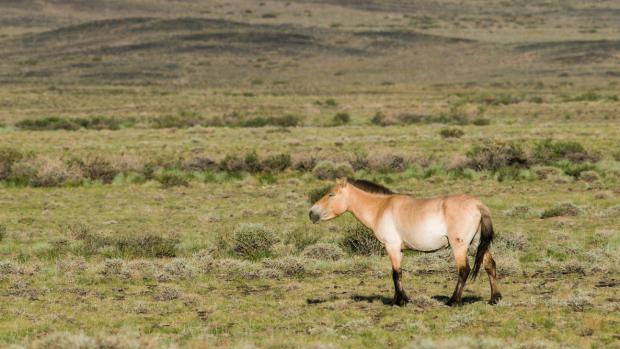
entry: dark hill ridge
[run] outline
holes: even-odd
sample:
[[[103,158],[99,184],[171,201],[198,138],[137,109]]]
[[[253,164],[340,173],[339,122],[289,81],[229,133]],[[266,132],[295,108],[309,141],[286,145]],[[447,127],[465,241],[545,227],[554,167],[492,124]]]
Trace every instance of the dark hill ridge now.
[[[310,50],[322,53],[341,55],[371,55],[380,53],[373,50],[375,46],[389,44],[400,46],[414,45],[420,43],[442,44],[472,42],[472,40],[449,38],[410,31],[375,31],[349,32],[326,29],[308,28],[285,25],[251,24],[218,19],[198,18],[183,18],[165,19],[149,17],[132,17],[119,19],[99,20],[60,28],[40,33],[26,35],[8,44],[4,57],[27,54],[35,54],[38,58],[70,56],[82,54],[94,55],[121,54],[150,51],[173,53],[202,52],[214,54],[223,53],[246,54],[256,52],[278,52],[288,55]],[[50,47],[54,50],[41,50],[45,47]]]
[[[615,77],[620,70],[617,56],[620,44],[610,33],[617,32],[611,24],[620,25],[614,16],[620,9],[611,1],[601,0],[594,6],[586,6],[575,0],[568,0],[563,4],[539,1],[494,2],[490,0],[470,2],[419,0],[306,0],[254,2],[249,0],[230,3],[218,0],[210,3],[194,0],[172,1],[138,0],[13,0],[0,2],[0,23],[8,23],[5,28],[0,27],[0,82],[21,83],[33,82],[102,83],[168,83],[175,78],[179,84],[209,84],[233,86],[259,81],[276,86],[323,84],[328,81],[339,86],[362,84],[418,83],[423,80],[429,83],[481,81],[500,79],[532,79],[542,74],[555,77],[588,73]],[[598,33],[588,34],[589,23],[596,23]],[[557,41],[564,32],[571,41]]]
[[[569,41],[560,41],[537,43],[516,46],[516,50],[522,52],[537,52],[543,56],[547,60],[570,64],[580,64],[611,59],[620,52],[620,40],[573,40]]]

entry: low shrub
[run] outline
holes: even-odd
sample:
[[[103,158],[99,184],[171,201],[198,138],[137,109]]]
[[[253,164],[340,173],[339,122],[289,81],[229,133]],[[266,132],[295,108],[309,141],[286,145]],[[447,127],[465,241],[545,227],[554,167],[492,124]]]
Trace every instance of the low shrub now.
[[[573,163],[595,162],[598,161],[598,156],[589,152],[577,141],[559,141],[555,142],[550,139],[546,139],[537,143],[533,146],[531,157],[537,163],[545,165],[553,165],[559,161],[563,160],[567,160]]]
[[[547,209],[542,212],[541,217],[543,219],[547,218],[563,216],[577,216],[581,211],[581,209],[572,203],[567,202],[558,204],[553,207]]]
[[[403,171],[407,168],[413,164],[413,160],[405,155],[397,154],[389,152],[377,152],[370,155],[367,160],[367,165],[365,169],[382,172],[399,172]]]
[[[221,170],[231,172],[239,172],[248,170],[245,164],[245,161],[237,156],[233,155],[226,155],[220,162],[219,166]]]
[[[516,205],[511,208],[505,211],[504,213],[505,215],[510,217],[525,218],[531,218],[540,216],[540,212],[538,210],[534,209],[527,205]]]
[[[169,188],[177,186],[185,186],[185,187],[189,186],[189,180],[188,175],[179,171],[175,170],[164,170],[157,174],[155,178],[164,188]]]
[[[111,162],[103,158],[98,156],[89,157],[84,160],[73,160],[69,162],[75,164],[80,168],[83,175],[87,178],[91,180],[99,180],[105,183],[111,183],[115,177],[119,172],[112,164]]]
[[[82,179],[82,175],[79,169],[72,168],[68,166],[63,161],[56,159],[37,157],[33,157],[17,163],[13,165],[11,173],[7,181],[17,185],[29,185],[35,187],[52,187],[61,186],[67,183],[79,183]]]
[[[333,186],[333,185],[329,184],[331,185],[327,185],[317,188],[313,189],[308,192],[308,200],[310,204],[314,204],[315,203],[329,192]]]
[[[592,170],[596,167],[590,163],[574,163],[568,160],[560,160],[555,165],[563,171],[567,175],[576,178],[580,177],[581,173]]]
[[[5,225],[1,224],[0,225],[0,242],[3,241],[7,234],[7,229]]]
[[[149,125],[153,128],[163,129],[164,128],[185,128],[192,127],[204,124],[205,120],[197,116],[193,115],[166,115],[153,118],[148,121]]]
[[[268,259],[263,262],[263,265],[268,269],[272,269],[280,271],[284,276],[291,277],[301,276],[305,274],[305,266],[308,262],[303,258],[292,256],[286,256],[286,257],[275,259]]]
[[[291,155],[285,153],[270,155],[261,162],[260,167],[263,171],[276,172],[280,172],[286,169],[291,166]],[[246,168],[248,165],[246,162]]]
[[[249,172],[252,173],[260,172],[261,170],[261,165],[260,160],[256,151],[252,151],[252,152],[246,154],[244,158],[245,169]]]
[[[15,124],[15,127],[26,130],[42,131],[45,130],[76,130],[80,128],[80,125],[76,122],[70,119],[61,117],[52,116],[38,119],[25,119],[20,121]]]
[[[337,101],[335,99],[331,98],[326,100],[325,101],[325,105],[332,107],[334,107],[338,105]]]
[[[589,183],[597,182],[601,180],[601,176],[596,172],[591,170],[585,170],[587,171],[582,171],[579,175],[579,179]]]
[[[507,105],[519,103],[523,100],[519,97],[508,94],[502,93],[504,94],[490,95],[486,95],[478,97],[475,101],[482,104],[492,105],[494,106]]]
[[[397,119],[398,119],[400,123],[407,124],[415,124],[422,123],[430,117],[426,115],[415,114],[409,113],[398,114]]]
[[[315,244],[319,241],[319,237],[316,232],[306,228],[299,228],[289,232],[286,236],[284,242],[287,244],[293,245],[297,252],[304,250],[308,246]]]
[[[235,126],[248,127],[258,127],[271,126],[290,127],[294,127],[298,125],[301,121],[299,117],[292,115],[285,115],[278,117],[256,117],[238,122]]]
[[[178,240],[148,233],[142,234],[114,235],[108,235],[93,233],[87,226],[80,224],[68,226],[69,234],[82,243],[76,252],[81,255],[88,256],[105,252],[110,256],[127,258],[150,257],[162,258],[163,257],[175,257],[177,253],[177,248]]]
[[[182,168],[187,171],[199,171],[203,172],[215,170],[219,168],[218,164],[210,158],[203,156],[198,156],[190,158],[183,163]]]
[[[375,125],[382,126],[388,126],[393,125],[397,122],[396,121],[388,117],[384,114],[380,112],[377,112],[371,119],[371,123]]]
[[[350,121],[350,116],[348,113],[344,112],[340,112],[336,114],[335,114],[332,120],[332,124],[336,126],[345,125],[349,123]]]
[[[243,224],[234,231],[232,238],[232,250],[235,255],[248,259],[253,260],[269,257],[273,254],[272,248],[278,241],[278,239],[273,231],[260,224]]]
[[[0,180],[6,180],[11,174],[13,165],[24,158],[24,154],[16,149],[10,147],[2,146],[0,149]]]
[[[465,133],[461,130],[456,128],[445,128],[439,131],[439,133],[442,138],[459,138],[463,136],[464,134]]]
[[[317,178],[322,179],[335,179],[343,177],[351,176],[353,173],[353,169],[349,163],[335,163],[328,160],[324,160],[317,163],[312,172]]]
[[[494,246],[500,249],[503,249],[511,251],[521,251],[525,250],[527,246],[528,240],[527,236],[519,233],[511,233],[506,232],[497,235],[497,239],[493,241]]]
[[[123,127],[132,127],[137,121],[133,118],[126,118],[120,119],[111,117],[101,116],[95,116],[88,118],[79,118],[71,119],[72,122],[74,122],[81,127],[86,129],[101,130],[117,130]]]
[[[525,153],[518,144],[510,143],[501,143],[489,143],[474,146],[467,154],[468,160],[467,167],[477,170],[488,170],[495,171],[503,167],[515,167],[519,168],[528,166],[528,159]]]
[[[301,255],[307,258],[322,260],[334,261],[338,260],[344,256],[343,250],[339,247],[335,245],[327,243],[318,243],[307,246],[303,251]]]
[[[490,119],[484,118],[477,118],[472,121],[472,123],[473,125],[478,126],[485,126],[490,125],[491,121]]]
[[[292,160],[292,168],[298,171],[307,172],[311,171],[316,165],[317,161],[315,157],[309,154],[295,154]]]
[[[371,230],[360,224],[355,224],[345,227],[343,236],[340,242],[341,248],[350,254],[370,256],[371,255],[380,255],[384,253],[384,248]]]

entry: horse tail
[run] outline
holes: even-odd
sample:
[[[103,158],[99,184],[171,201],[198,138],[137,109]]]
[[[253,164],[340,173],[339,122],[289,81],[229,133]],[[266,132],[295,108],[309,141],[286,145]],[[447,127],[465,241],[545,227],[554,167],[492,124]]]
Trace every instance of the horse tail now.
[[[472,271],[470,277],[475,280],[479,271],[480,267],[483,263],[485,253],[489,250],[492,241],[494,236],[494,232],[489,209],[483,205],[479,205],[481,215],[480,228],[480,241],[477,249],[474,263]]]

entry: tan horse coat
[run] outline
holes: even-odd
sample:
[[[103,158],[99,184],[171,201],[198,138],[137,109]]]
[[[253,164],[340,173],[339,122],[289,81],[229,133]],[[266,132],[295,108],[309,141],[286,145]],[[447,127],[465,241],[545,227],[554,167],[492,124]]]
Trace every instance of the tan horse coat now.
[[[332,219],[346,212],[350,212],[363,224],[372,230],[379,241],[384,244],[392,264],[395,291],[394,304],[402,305],[409,300],[401,284],[401,273],[402,249],[409,249],[424,251],[434,251],[451,246],[459,274],[459,280],[448,305],[461,304],[463,288],[471,270],[468,261],[468,249],[477,247],[476,257],[472,277],[476,276],[482,263],[488,274],[491,288],[491,304],[497,303],[501,297],[496,285],[496,276],[495,265],[490,252],[490,243],[493,237],[493,231],[488,208],[478,199],[472,196],[464,195],[419,199],[406,195],[395,194],[385,187],[366,181],[341,179],[328,193],[313,205],[310,211],[310,217],[313,222]]]

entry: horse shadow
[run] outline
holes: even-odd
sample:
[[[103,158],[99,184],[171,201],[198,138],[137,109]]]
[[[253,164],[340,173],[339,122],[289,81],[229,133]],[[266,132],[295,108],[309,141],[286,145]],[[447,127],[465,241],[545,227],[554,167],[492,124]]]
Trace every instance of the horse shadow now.
[[[361,302],[374,303],[375,301],[379,301],[385,305],[391,305],[393,300],[391,297],[387,297],[380,295],[353,295],[352,294],[351,299],[356,302]]]
[[[356,302],[362,302],[373,303],[378,301],[386,305],[392,305],[392,298],[379,295],[354,295],[350,298]],[[483,300],[483,298],[479,296],[463,296],[462,301],[463,305],[472,304]],[[441,303],[445,304],[449,301],[450,297],[443,295],[436,295],[431,297],[433,299]]]
[[[462,299],[462,304],[464,305],[468,304],[472,304],[483,300],[483,298],[479,296],[463,296]],[[444,304],[448,304],[447,303],[450,299],[450,297],[443,295],[437,295],[430,297],[433,299]]]

